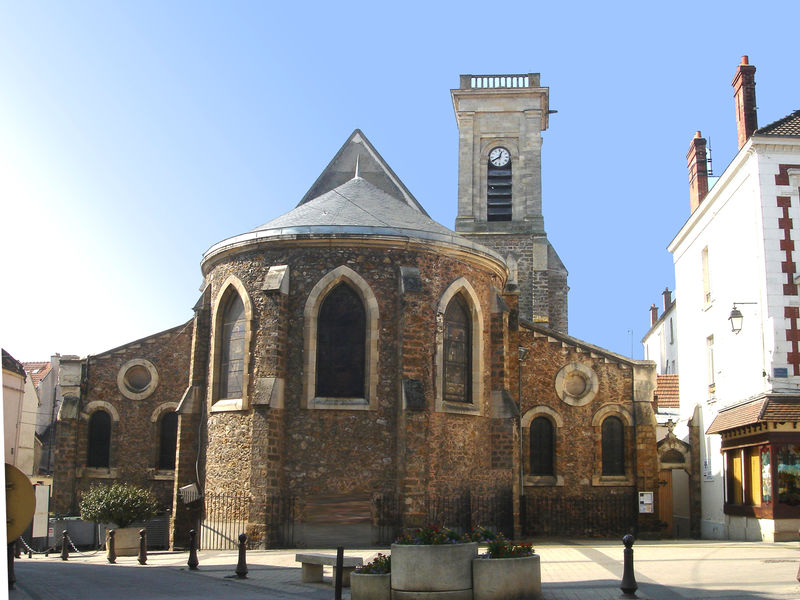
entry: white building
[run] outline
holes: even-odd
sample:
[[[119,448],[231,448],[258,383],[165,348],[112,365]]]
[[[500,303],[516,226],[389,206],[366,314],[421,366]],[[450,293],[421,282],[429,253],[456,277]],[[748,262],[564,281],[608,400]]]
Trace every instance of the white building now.
[[[677,331],[677,317],[676,302],[672,297],[671,291],[667,288],[662,293],[662,313],[659,317],[657,306],[653,304],[650,309],[650,328],[641,341],[643,345],[644,359],[656,362],[658,375],[678,374]]]
[[[800,518],[800,359],[800,303],[796,241],[800,236],[793,223],[800,223],[800,110],[759,129],[756,120],[754,68],[744,56],[733,81],[740,151],[709,191],[705,142],[698,131],[688,152],[691,216],[668,247],[674,258],[678,303],[681,421],[687,421],[700,408],[702,478],[701,534],[706,538],[777,541],[796,539]],[[742,316],[740,332],[734,333],[732,326],[739,327],[737,317]]]
[[[7,352],[2,349],[3,418],[4,432],[4,450],[5,462],[18,468],[27,475],[32,475],[34,471],[35,453],[35,424],[38,401],[33,385],[25,373],[22,364]]]

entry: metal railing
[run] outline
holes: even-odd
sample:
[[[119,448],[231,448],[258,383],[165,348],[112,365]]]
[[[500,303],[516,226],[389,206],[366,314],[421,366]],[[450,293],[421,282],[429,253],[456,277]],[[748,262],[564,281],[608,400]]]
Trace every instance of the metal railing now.
[[[525,496],[525,528],[523,532],[524,536],[565,536],[588,537],[615,537],[629,533],[631,526],[635,523],[636,515],[633,493],[586,497],[575,497],[565,496],[545,497]]]
[[[510,88],[508,89],[521,88],[538,87],[539,83],[539,73],[530,73],[528,74],[512,74],[490,75],[462,75],[460,83],[462,89],[487,89]]]

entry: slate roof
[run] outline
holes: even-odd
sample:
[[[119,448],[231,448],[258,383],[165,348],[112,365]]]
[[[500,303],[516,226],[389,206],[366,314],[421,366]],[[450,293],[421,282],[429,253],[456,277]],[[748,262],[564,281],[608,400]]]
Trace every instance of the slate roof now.
[[[772,396],[768,395],[759,397],[744,403],[720,411],[707,430],[707,434],[719,433],[733,429],[761,422],[795,422],[800,421],[800,396]]]
[[[18,374],[23,377],[27,377],[25,371],[21,362],[16,359],[9,353],[3,348],[1,352],[2,356],[2,368]]]
[[[663,374],[657,376],[657,383],[655,393],[656,404],[658,408],[680,408],[679,397],[679,374]]]
[[[203,267],[214,257],[221,253],[269,241],[321,238],[362,238],[375,237],[413,239],[453,246],[490,258],[504,264],[504,260],[497,252],[471,241],[433,220],[402,183],[360,130],[356,129],[296,207],[292,210],[250,231],[221,241],[207,250],[202,261]]]
[[[386,193],[365,179],[358,177],[354,177],[345,183],[327,192],[316,198],[302,203],[291,211],[253,230],[261,231],[302,228],[323,229],[330,226],[341,227],[357,227],[386,228],[416,232],[428,232],[443,235],[453,235],[452,231],[436,222],[419,210],[400,200]]]
[[[51,362],[23,362],[22,364],[26,372],[30,377],[35,387],[38,388],[39,383],[51,370]]]
[[[753,135],[795,136],[800,136],[800,110],[796,110],[785,117],[755,131]]]

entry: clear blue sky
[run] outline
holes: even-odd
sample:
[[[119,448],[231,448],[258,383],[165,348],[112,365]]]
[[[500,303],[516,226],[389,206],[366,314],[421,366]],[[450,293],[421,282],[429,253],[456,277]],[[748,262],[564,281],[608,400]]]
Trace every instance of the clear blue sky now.
[[[457,130],[449,93],[462,73],[541,73],[542,85],[550,87],[552,116],[543,144],[543,209],[547,234],[570,272],[570,335],[640,359],[640,339],[649,326],[648,308],[674,280],[672,260],[665,248],[689,215],[686,151],[696,129],[711,139],[714,172],[720,173],[737,151],[731,80],[742,54],[755,64],[760,126],[800,108],[797,35],[781,25],[797,13],[794,2],[659,3],[473,2],[335,2],[12,2],[0,0],[0,179],[2,287],[0,294],[0,344],[22,361],[47,359],[51,353],[95,354],[186,321],[199,294],[201,255],[213,243],[257,226],[293,208],[353,129],[360,127],[433,218],[452,229],[456,213]]]

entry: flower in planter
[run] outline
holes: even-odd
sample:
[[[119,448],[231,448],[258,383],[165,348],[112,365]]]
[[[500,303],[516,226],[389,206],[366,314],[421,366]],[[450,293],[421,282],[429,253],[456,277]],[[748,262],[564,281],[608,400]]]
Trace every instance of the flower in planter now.
[[[359,567],[355,567],[354,573],[371,574],[386,574],[391,572],[391,556],[387,556],[379,552],[373,560]]]
[[[414,529],[400,536],[395,542],[395,544],[406,545],[435,545],[459,543],[472,541],[471,539],[467,539],[447,527],[429,526]]]
[[[535,553],[530,543],[523,543],[518,545],[514,545],[501,534],[498,534],[496,538],[487,542],[487,551],[486,556],[491,559],[506,558],[515,558],[531,556]]]

